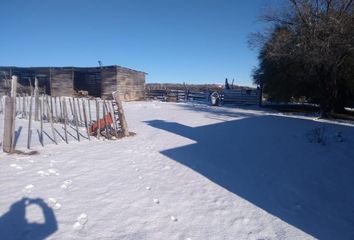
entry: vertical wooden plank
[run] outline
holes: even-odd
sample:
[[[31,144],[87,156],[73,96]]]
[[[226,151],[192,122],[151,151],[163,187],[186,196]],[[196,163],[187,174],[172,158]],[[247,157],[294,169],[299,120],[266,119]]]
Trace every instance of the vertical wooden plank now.
[[[15,120],[13,116],[14,107],[13,109],[14,103],[14,98],[13,98],[6,96],[4,100],[5,100],[4,113],[4,125],[3,144],[3,151],[7,153],[12,153],[13,151],[14,137],[14,131],[12,131],[12,125],[14,125]]]
[[[72,118],[74,119],[74,114],[72,104],[71,98],[69,98],[69,104]]]
[[[36,76],[35,78],[35,82],[34,95],[35,99],[34,116],[34,120],[37,121],[39,120],[39,95],[38,80]]]
[[[116,138],[118,139],[119,135],[118,134],[118,127],[117,122],[114,111],[113,101],[110,101],[111,104],[108,104],[110,112],[111,112],[111,114],[113,122],[113,126],[115,133]]]
[[[100,120],[99,116],[100,118],[99,113],[99,103],[97,98],[95,99],[96,103],[96,114],[97,130],[97,137],[99,140],[100,136]]]
[[[0,114],[2,114],[4,112],[3,107],[3,99],[0,95]]]
[[[74,119],[76,130],[77,136],[77,140],[80,141],[80,137],[78,127],[78,118],[76,109],[75,102],[74,98],[72,98],[73,106]]]
[[[129,133],[128,126],[126,121],[125,116],[118,92],[119,91],[116,91],[112,93],[113,97],[116,102],[118,109],[118,115],[121,126],[123,133],[124,136],[127,136],[131,135]]]
[[[46,109],[46,118],[48,122],[49,120],[49,111],[50,113],[49,105],[48,104],[44,104],[44,105]],[[45,97],[45,103],[49,102],[49,97],[47,94]]]
[[[87,116],[86,111],[85,102],[83,99],[82,103],[83,113],[84,121],[87,133],[88,139],[91,140],[90,137],[90,132],[89,127],[87,121]]]
[[[27,143],[27,148],[30,149],[31,141],[32,132],[31,128],[32,116],[32,110],[33,100],[33,96],[31,96],[30,99],[29,115],[28,128]]]
[[[67,121],[68,117],[66,103],[65,98],[63,98],[62,105],[63,111],[63,115],[64,131],[65,141],[68,145],[67,129]]]
[[[12,113],[11,130],[12,135],[11,139],[12,141],[11,148],[11,152],[15,151],[14,150],[15,142],[14,144],[15,139],[14,137],[15,129],[16,111],[16,98],[15,100],[17,93],[17,83],[18,79],[17,76],[12,76],[11,94],[12,100],[13,98],[12,105]]]
[[[59,122],[58,112],[57,107],[57,96],[54,97],[55,112],[55,119],[54,117],[55,121],[55,122]]]
[[[26,118],[26,107],[25,94],[22,94],[22,101],[23,99],[22,108],[23,108],[22,111],[22,118]]]
[[[43,113],[44,99],[43,95],[41,100],[40,98],[39,105],[39,109],[40,131],[40,142],[42,146],[44,146],[43,137]]]
[[[81,123],[83,122],[81,114],[81,109],[79,101],[79,98],[76,98],[77,102],[77,105],[78,109],[77,107],[78,113],[77,114],[79,119]]]
[[[27,111],[27,115],[26,119],[28,119],[29,110],[30,100],[29,102],[30,96],[30,94],[26,94],[26,99]]]
[[[63,112],[62,101],[62,97],[59,97],[59,104],[60,110],[59,108],[60,111],[59,122],[63,122]]]
[[[92,122],[91,109],[90,99],[88,99],[88,104],[89,118],[89,124],[93,123]]]
[[[53,119],[52,113],[52,109],[50,109],[49,103],[48,101],[48,97],[46,103],[49,115],[49,119],[51,126],[52,133],[53,137],[54,143],[57,144],[56,136],[54,128]]]
[[[105,135],[107,136],[104,136],[108,139],[110,139],[110,135],[108,129],[108,124],[106,118],[106,113],[105,104],[105,100],[103,100],[102,109],[103,116],[105,127],[104,125],[105,131]]]

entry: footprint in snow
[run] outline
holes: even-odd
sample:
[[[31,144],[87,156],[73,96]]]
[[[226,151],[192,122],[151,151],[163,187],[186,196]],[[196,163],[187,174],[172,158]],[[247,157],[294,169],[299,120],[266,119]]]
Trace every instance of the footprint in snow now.
[[[68,189],[71,184],[72,184],[72,180],[66,180],[66,182],[65,180],[61,186],[62,189]]]
[[[42,177],[45,176],[49,176],[49,173],[45,172],[41,170],[36,172],[38,173],[36,174],[38,174]]]
[[[35,185],[30,184],[26,186],[23,190],[23,191],[25,194],[29,194],[32,193],[34,186]]]
[[[10,164],[10,167],[17,168],[15,169],[22,170],[23,168],[23,167],[19,165],[15,164]]]
[[[32,158],[30,157],[26,156],[28,157],[18,157],[15,159],[20,160],[26,160]]]
[[[83,229],[83,228],[87,222],[88,221],[88,217],[87,214],[83,213],[79,215],[76,222],[73,225],[73,229],[75,230],[79,230]]]
[[[58,175],[56,176],[60,175],[56,170],[51,168],[52,169],[48,169],[48,173],[51,175]]]
[[[56,210],[60,209],[62,205],[60,203],[59,204],[55,198],[48,198],[49,206],[53,208],[55,210]]]

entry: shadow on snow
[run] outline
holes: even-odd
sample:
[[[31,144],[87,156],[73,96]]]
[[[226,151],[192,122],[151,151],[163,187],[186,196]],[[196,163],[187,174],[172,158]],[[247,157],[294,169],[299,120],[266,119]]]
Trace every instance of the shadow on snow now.
[[[57,231],[58,227],[55,215],[53,211],[41,198],[33,199],[27,198],[23,198],[16,202],[11,205],[10,210],[0,217],[0,238],[10,240],[24,239],[39,240],[45,239],[56,231]],[[36,205],[41,209],[44,221],[43,223],[29,222],[26,218],[26,208],[31,205]]]
[[[172,159],[185,165],[198,172],[219,185],[288,223],[318,239],[354,239],[354,167],[353,144],[354,128],[294,118],[273,116],[251,116],[240,120],[230,121],[194,128],[177,123],[158,120],[148,121],[147,125],[189,138],[197,142],[193,144],[163,151],[161,153]],[[316,127],[326,127],[326,146],[315,143],[310,143],[305,134]],[[333,135],[340,130],[345,138],[343,144],[333,140]]]

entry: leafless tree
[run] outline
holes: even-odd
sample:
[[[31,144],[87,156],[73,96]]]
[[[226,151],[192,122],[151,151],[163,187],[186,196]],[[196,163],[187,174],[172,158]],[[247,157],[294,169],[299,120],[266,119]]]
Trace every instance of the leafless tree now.
[[[303,62],[312,68],[318,78],[319,88],[322,93],[321,102],[321,108],[325,114],[336,109],[338,94],[338,80],[340,76],[342,66],[346,59],[354,55],[354,0],[286,0],[287,5],[284,8],[270,11],[263,16],[263,20],[269,22],[274,27],[270,38],[263,38],[263,49],[266,49],[264,57],[274,60],[285,58]]]

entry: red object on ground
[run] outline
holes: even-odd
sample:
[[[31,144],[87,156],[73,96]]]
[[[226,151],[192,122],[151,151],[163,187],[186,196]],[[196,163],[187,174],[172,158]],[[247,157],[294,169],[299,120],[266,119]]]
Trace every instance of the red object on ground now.
[[[108,113],[105,117],[99,120],[100,126],[100,130],[104,129],[106,126],[107,123],[107,126],[111,125],[113,122],[112,118],[111,113]],[[98,128],[98,124],[97,121],[93,123],[90,127],[90,133],[96,133]]]

